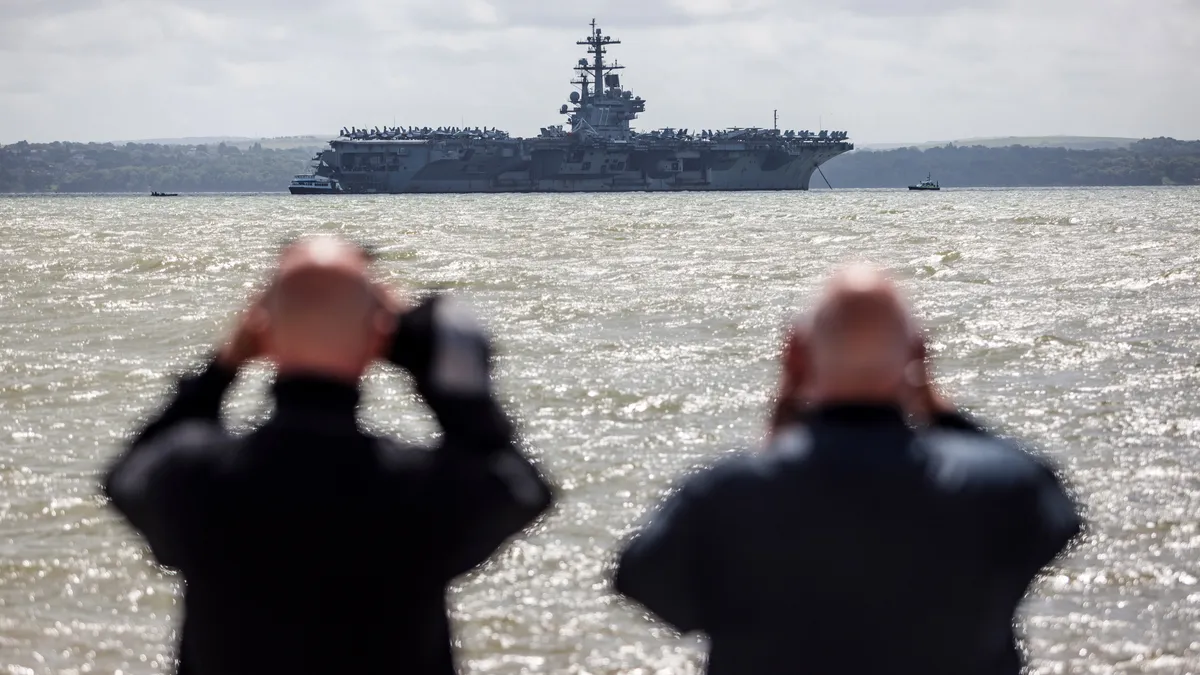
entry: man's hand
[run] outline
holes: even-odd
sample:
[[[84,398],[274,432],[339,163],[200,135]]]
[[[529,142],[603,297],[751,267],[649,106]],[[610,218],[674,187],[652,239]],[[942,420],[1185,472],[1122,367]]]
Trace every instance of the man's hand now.
[[[387,360],[392,350],[395,337],[401,318],[405,311],[411,308],[409,302],[394,289],[381,282],[374,284],[373,289],[379,309],[376,319],[376,329],[383,339],[379,341],[376,358],[382,360]]]
[[[928,423],[938,414],[954,412],[955,408],[937,389],[932,377],[928,343],[928,336],[923,334],[915,349],[914,359],[910,365],[908,376],[909,394],[907,398],[909,411],[919,422]]]
[[[782,369],[780,386],[770,423],[769,435],[773,435],[783,426],[789,422],[795,413],[808,407],[807,392],[810,377],[809,368],[809,346],[807,326],[798,320],[792,324],[786,337],[782,357]]]
[[[242,313],[232,334],[218,352],[217,362],[224,367],[236,370],[249,361],[262,356],[265,350],[265,337],[269,320],[264,305],[264,294],[260,293]]]

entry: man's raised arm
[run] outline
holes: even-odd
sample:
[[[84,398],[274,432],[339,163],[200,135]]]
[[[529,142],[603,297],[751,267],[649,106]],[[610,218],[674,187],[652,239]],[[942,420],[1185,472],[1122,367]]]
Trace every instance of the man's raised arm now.
[[[680,632],[707,631],[714,628],[713,622],[720,619],[710,609],[712,585],[709,561],[712,543],[707,534],[712,526],[711,505],[715,488],[723,479],[717,467],[703,470],[684,479],[625,544],[620,553],[613,580],[615,591],[635,601]],[[735,465],[727,464],[720,467],[726,471]]]
[[[430,407],[444,434],[435,462],[434,489],[442,492],[435,497],[444,508],[447,577],[459,576],[479,564],[548,509],[553,501],[553,489],[518,447],[515,429],[495,398],[492,386],[492,346],[483,328],[467,308],[449,295],[434,295],[401,314],[388,359],[413,375],[418,392]]]
[[[227,440],[229,436],[219,419],[224,395],[235,379],[241,364],[258,355],[261,348],[262,317],[257,302],[243,316],[231,340],[197,372],[180,377],[172,400],[136,434],[126,450],[105,473],[102,490],[132,526],[145,536],[160,564],[177,567],[181,560],[183,543],[188,535],[184,520],[195,495],[189,482],[193,477],[190,470],[199,454]]]

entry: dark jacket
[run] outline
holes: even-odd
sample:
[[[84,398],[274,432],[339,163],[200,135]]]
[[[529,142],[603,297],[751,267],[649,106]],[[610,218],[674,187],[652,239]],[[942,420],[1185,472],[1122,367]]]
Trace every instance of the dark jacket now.
[[[1063,550],[1082,527],[1078,511],[1048,466],[1013,444],[992,436],[959,415],[942,416],[937,429],[915,432],[895,408],[845,405],[816,410],[804,424],[790,427],[759,455],[737,455],[687,479],[620,555],[615,588],[680,631],[706,633],[710,643],[708,673],[729,673],[1016,674],[1021,666],[1012,633],[1015,609],[1037,573]]]
[[[436,296],[402,317],[390,360],[409,372],[444,432],[436,449],[415,447],[365,432],[357,421],[358,388],[318,377],[281,377],[272,385],[276,407],[269,420],[246,436],[231,435],[218,420],[222,397],[236,375],[212,361],[198,374],[184,377],[168,407],[142,431],[108,473],[103,487],[115,506],[146,539],[160,564],[180,570],[185,581],[185,613],[179,657],[181,671],[191,675],[375,673],[454,673],[446,599],[447,584],[486,560],[497,548],[543,513],[552,502],[550,487],[517,448],[513,429],[492,396],[490,348],[482,330],[454,301]]]

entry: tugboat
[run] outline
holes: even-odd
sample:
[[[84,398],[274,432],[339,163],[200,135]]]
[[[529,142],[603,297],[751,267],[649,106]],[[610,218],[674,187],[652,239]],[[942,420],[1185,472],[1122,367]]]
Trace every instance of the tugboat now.
[[[908,190],[940,190],[939,184],[931,180],[931,174],[929,174],[926,179],[922,180],[917,184],[908,186]]]
[[[336,180],[325,177],[312,174],[300,174],[294,176],[289,188],[290,194],[332,194],[341,192],[340,186]]]

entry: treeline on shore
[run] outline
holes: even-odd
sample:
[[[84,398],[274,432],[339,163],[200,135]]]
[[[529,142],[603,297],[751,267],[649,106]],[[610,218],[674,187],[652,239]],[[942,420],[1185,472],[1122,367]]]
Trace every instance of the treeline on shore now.
[[[919,181],[929,175],[944,187],[1030,187],[1192,185],[1200,184],[1200,141],[1179,141],[1168,137],[1136,141],[1125,148],[1086,150],[1016,145],[1005,147],[961,146],[950,144],[929,149],[903,148],[879,151],[857,151],[837,157],[820,166],[824,174],[834,188],[899,188]],[[814,175],[810,184],[812,188],[826,187],[820,175]]]
[[[994,147],[950,145],[922,150],[910,148],[847,153],[821,165],[824,174],[835,188],[899,188],[930,175],[945,187],[996,187],[1200,185],[1200,142],[1158,138],[1138,141],[1126,148],[1087,150],[1024,146]],[[60,142],[41,144],[22,142],[0,147],[0,193],[42,192],[78,193],[89,192],[261,192],[285,190],[293,175],[305,172],[317,147],[271,149],[255,144],[244,150],[233,145],[187,145],[68,143]],[[812,188],[824,187],[824,180],[814,174]]]
[[[36,192],[84,193],[91,192],[244,192],[285,191],[293,175],[305,172],[317,148],[307,147],[280,149],[264,148],[257,143],[244,150],[234,145],[165,145],[136,143],[114,144],[57,142],[44,144],[21,142],[0,147],[0,193]]]

